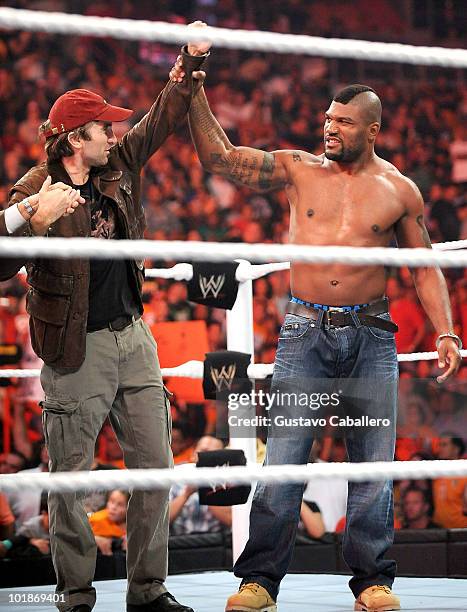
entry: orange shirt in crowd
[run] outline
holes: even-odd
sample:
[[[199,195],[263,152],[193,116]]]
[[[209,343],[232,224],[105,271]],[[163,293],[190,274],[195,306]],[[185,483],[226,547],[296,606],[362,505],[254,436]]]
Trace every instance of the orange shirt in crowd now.
[[[345,531],[346,523],[346,516],[342,516],[337,523],[335,529],[335,533],[341,533]],[[396,517],[394,517],[394,529],[398,530],[402,528],[402,524],[400,520]]]
[[[447,478],[434,479],[433,484],[433,490],[434,512],[433,521],[443,527],[448,529],[455,528],[467,528],[467,517],[463,513],[463,509],[464,491],[467,485],[467,478]]]
[[[174,464],[179,465],[177,464],[190,463],[193,461],[193,456],[195,448],[194,446],[191,446],[186,449],[177,455],[174,455],[173,460],[174,458]]]
[[[415,431],[413,426],[409,425],[398,425],[397,430],[396,450],[395,455],[397,460],[404,461],[410,460],[414,454],[427,451],[433,453],[435,453],[437,447],[438,439],[434,430],[430,427],[426,425],[419,425]]]
[[[125,536],[126,532],[126,524],[117,524],[111,521],[108,516],[108,511],[105,507],[104,509],[96,512],[89,517],[90,524],[95,536],[99,536],[111,538],[121,538]]]
[[[0,492],[0,525],[3,526],[11,525],[15,520],[15,518],[11,511],[8,501],[5,495]]]
[[[413,348],[413,343],[419,329],[425,326],[425,320],[421,309],[418,304],[407,298],[402,298],[396,300],[390,304],[390,313],[392,318],[399,328],[398,332],[395,336],[396,345],[398,353],[403,353],[410,352]]]

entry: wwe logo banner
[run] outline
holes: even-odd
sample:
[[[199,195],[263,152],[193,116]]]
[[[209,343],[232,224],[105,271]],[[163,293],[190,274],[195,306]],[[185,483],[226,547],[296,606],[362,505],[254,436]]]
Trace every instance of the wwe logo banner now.
[[[247,368],[251,361],[251,356],[250,354],[233,351],[218,351],[205,354],[207,355],[204,363],[203,386],[204,395],[206,399],[220,399],[219,395],[235,390],[235,392],[241,392],[244,386],[247,393],[251,388],[251,383],[248,378],[247,373]]]
[[[223,388],[231,390],[236,371],[236,365],[237,364],[233,363],[228,366],[223,366],[220,370],[211,366],[211,377],[213,381],[217,391],[220,392]]]
[[[193,262],[193,278],[187,283],[188,295],[188,299],[193,302],[200,303],[206,305],[226,309],[231,309],[235,302],[238,291],[238,282],[235,276],[236,270],[238,266],[238,262]]]
[[[204,276],[199,275],[199,283],[200,289],[204,299],[206,299],[211,294],[212,298],[217,298],[225,282],[225,274],[214,276],[213,274],[208,278]]]
[[[236,485],[226,482],[219,485],[213,485],[210,487],[203,487],[199,488],[199,500],[200,504],[205,505],[228,506],[246,503],[251,490],[250,485]],[[223,450],[199,452],[196,467],[203,467],[246,466],[246,458],[243,451],[238,449],[223,449]]]

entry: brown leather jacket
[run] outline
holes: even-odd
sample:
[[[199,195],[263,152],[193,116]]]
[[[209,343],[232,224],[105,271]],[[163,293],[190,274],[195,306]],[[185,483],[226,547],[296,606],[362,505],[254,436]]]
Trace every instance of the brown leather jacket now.
[[[28,271],[28,282],[30,286],[27,297],[27,310],[30,315],[30,325],[32,345],[35,351],[47,364],[56,368],[74,370],[79,368],[85,357],[87,319],[88,315],[89,259],[60,259],[38,258],[30,261],[7,259],[0,259],[0,280],[11,278],[25,263]],[[116,202],[127,239],[142,239],[146,224],[140,197],[140,173],[145,163],[181,123],[187,114],[193,95],[192,71],[199,69],[205,60],[205,56],[193,57],[183,52],[186,77],[181,84],[169,82],[160,94],[148,113],[123,138],[121,142],[113,147],[107,165],[101,168],[94,168],[91,174],[94,188]],[[37,192],[49,173],[53,182],[60,181],[71,185],[70,178],[61,163],[51,165],[43,164],[33,168],[16,183],[10,193],[9,206]],[[68,237],[90,237],[90,206],[83,205],[77,208],[73,215],[59,219],[49,229],[47,236]],[[134,261],[133,269],[140,292],[144,278],[143,260]]]

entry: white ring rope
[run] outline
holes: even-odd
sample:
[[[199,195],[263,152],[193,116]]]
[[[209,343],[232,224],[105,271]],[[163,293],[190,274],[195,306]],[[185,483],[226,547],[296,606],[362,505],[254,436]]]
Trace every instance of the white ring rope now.
[[[438,250],[455,250],[467,248],[467,240],[458,240],[454,241],[439,243],[433,243],[431,248]]]
[[[191,360],[179,366],[168,368],[161,368],[163,378],[174,377],[183,377],[197,379],[203,379],[203,374],[204,362],[197,360]],[[247,369],[248,378],[252,380],[257,380],[264,379],[273,374],[273,364],[250,364]],[[0,378],[25,378],[40,377],[40,369],[0,369]],[[438,359],[438,352],[417,352],[413,353],[398,354],[397,357],[398,362],[406,362],[432,360]],[[467,350],[460,350],[461,358],[467,358]]]
[[[170,268],[163,268],[145,269],[145,278],[156,278],[173,279],[179,281],[188,281],[192,279],[193,275],[193,267],[191,264],[183,263],[179,263]]]
[[[425,267],[465,267],[467,263],[467,249],[445,251],[423,248],[349,247],[351,246],[316,246],[289,244],[258,244],[187,241],[113,240],[92,240],[86,238],[3,237],[0,240],[0,257],[19,258],[23,253],[25,258],[38,257],[55,257],[64,259],[82,257],[128,259],[140,259],[151,258],[164,260],[183,259],[202,261],[231,261],[237,259],[264,262],[278,261],[285,262],[330,263],[341,262],[351,265],[374,265]]]
[[[243,282],[250,280],[255,280],[272,272],[286,270],[290,269],[290,262],[283,262],[271,264],[250,265],[246,262],[240,261],[239,265],[236,270],[236,281]],[[179,263],[170,268],[162,268],[146,269],[145,274],[146,278],[156,278],[173,279],[179,281],[188,281],[192,279],[193,275],[193,265],[185,263]]]
[[[239,266],[236,271],[236,281],[241,282],[249,280],[255,280],[272,272],[290,270],[290,262],[280,262],[265,264],[253,265],[246,268]],[[171,268],[164,268],[146,269],[145,274],[147,278],[161,278],[188,281],[192,279],[193,273],[193,268],[191,264],[178,263]],[[442,251],[457,250],[467,248],[467,240],[459,240],[450,242],[432,244],[433,249]]]
[[[418,352],[414,353],[398,354],[397,358],[399,362],[421,361],[428,360],[434,360],[438,359],[438,352]],[[467,350],[461,350],[460,353],[463,358],[467,357]]]
[[[290,270],[290,262],[279,262],[266,264],[252,265],[245,267],[240,265],[236,271],[236,281],[241,282],[249,280],[255,280],[272,272]],[[191,264],[183,263],[179,263],[170,268],[150,268],[145,270],[145,274],[146,278],[156,278],[173,279],[179,281],[188,281],[192,279],[193,273],[193,268]],[[461,240],[457,241],[440,243],[433,243],[432,248],[438,250],[455,250],[467,248],[467,240]],[[19,273],[26,274],[25,268],[22,268]]]
[[[10,8],[0,8],[0,25],[6,28],[37,31],[69,35],[110,37],[131,40],[151,40],[165,42],[170,44],[204,40],[211,40],[216,46],[254,51],[264,51],[341,58],[350,58],[371,61],[379,61],[463,68],[467,67],[467,51],[459,48],[455,49],[407,45],[395,43],[371,42],[362,40],[326,38],[268,32],[208,27],[202,33],[184,25],[142,20],[121,19],[54,12],[34,11]]]
[[[101,490],[126,489],[160,489],[167,488],[175,484],[210,486],[220,485],[226,482],[240,484],[246,484],[258,481],[279,484],[286,482],[305,482],[312,479],[340,478],[355,482],[400,479],[417,479],[450,476],[462,477],[467,475],[467,460],[435,460],[431,461],[406,461],[355,463],[318,463],[304,466],[290,465],[280,465],[264,466],[256,465],[228,467],[198,468],[177,470],[167,469],[109,470],[86,472],[76,472],[12,474],[0,475],[0,491],[7,492],[30,490],[45,490],[57,492],[71,492],[93,489]]]

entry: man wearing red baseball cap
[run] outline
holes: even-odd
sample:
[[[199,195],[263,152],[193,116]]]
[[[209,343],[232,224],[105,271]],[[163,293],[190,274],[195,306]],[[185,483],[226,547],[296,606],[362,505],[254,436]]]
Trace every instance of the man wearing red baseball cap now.
[[[46,138],[59,134],[71,131],[92,121],[117,122],[123,121],[127,119],[133,114],[132,110],[119,107],[108,104],[102,96],[98,94],[85,89],[76,89],[67,92],[58,98],[50,110],[48,121],[44,124],[43,133]]]
[[[97,435],[108,416],[122,447],[126,468],[165,468],[173,466],[170,444],[170,406],[158,363],[157,348],[150,331],[142,319],[143,260],[75,259],[43,259],[27,262],[29,289],[27,300],[33,349],[45,361],[40,378],[46,398],[42,401],[44,430],[49,452],[51,472],[91,469]],[[182,49],[184,69],[188,76],[183,83],[168,83],[146,115],[117,142],[111,123],[129,120],[132,110],[111,105],[100,95],[84,89],[68,91],[57,99],[40,130],[45,137],[46,162],[32,169],[15,184],[10,194],[10,206],[38,191],[47,175],[80,191],[87,201],[70,216],[63,217],[38,232],[50,236],[108,239],[142,239],[146,221],[140,197],[140,173],[146,162],[186,117],[197,85],[191,76],[201,69],[211,43],[196,43]],[[168,534],[168,490],[132,491],[127,511],[127,612],[193,612],[191,608],[178,603],[166,589]],[[83,492],[49,494],[51,551],[57,578],[58,608],[64,612],[90,612],[97,598],[92,583],[96,560],[96,544],[83,507]],[[25,261],[2,265],[1,279],[13,275]]]

